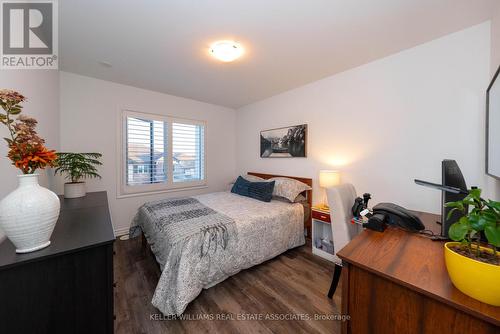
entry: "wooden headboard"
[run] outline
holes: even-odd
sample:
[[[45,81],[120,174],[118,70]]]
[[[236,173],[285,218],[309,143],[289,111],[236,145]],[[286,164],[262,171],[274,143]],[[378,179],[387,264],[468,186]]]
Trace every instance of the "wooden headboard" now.
[[[290,176],[278,175],[261,173],[253,172],[249,172],[246,174],[256,176],[265,179],[269,179],[275,177],[284,177],[297,180],[308,185],[312,188],[313,184],[312,185],[312,180],[311,178],[307,178]],[[303,192],[303,194],[306,198],[310,209],[312,208],[312,190],[308,190]],[[307,237],[311,239],[311,230],[312,218],[311,218],[305,223],[305,227],[307,230]],[[309,216],[311,217],[311,215],[309,212]]]

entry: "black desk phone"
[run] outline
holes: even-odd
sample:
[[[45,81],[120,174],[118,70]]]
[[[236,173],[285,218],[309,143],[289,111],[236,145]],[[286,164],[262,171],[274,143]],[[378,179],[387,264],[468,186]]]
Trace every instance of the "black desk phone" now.
[[[409,231],[415,232],[426,229],[425,227],[419,218],[408,210],[402,207],[392,203],[380,203],[373,207],[373,213],[364,227],[378,231],[384,231],[387,225],[393,225]]]

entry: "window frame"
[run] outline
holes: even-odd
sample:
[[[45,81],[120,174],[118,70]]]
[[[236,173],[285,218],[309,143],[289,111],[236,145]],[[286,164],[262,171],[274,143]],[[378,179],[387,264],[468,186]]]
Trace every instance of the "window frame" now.
[[[118,155],[119,166],[117,188],[117,197],[120,198],[142,195],[194,189],[207,188],[207,122],[203,121],[138,111],[127,109],[120,110],[119,125],[119,132]],[[127,185],[127,119],[128,117],[165,122],[166,124],[165,130],[167,134],[164,138],[166,154],[166,168],[167,182],[163,183],[138,185]],[[196,180],[177,182],[173,182],[173,147],[172,124],[177,123],[202,126],[204,131],[203,140],[203,156],[202,160],[203,166],[203,180]]]

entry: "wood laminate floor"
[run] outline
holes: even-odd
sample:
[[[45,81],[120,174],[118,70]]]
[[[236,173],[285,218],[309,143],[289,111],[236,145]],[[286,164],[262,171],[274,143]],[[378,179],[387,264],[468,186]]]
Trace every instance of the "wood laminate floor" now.
[[[213,287],[203,291],[187,308],[183,316],[188,319],[167,320],[150,302],[160,273],[151,255],[142,253],[140,237],[132,240],[123,241],[119,240],[115,243],[114,273],[117,286],[115,290],[115,334],[146,333],[150,334],[163,333],[340,333],[341,322],[333,319],[331,315],[340,314],[340,304],[341,282],[332,301],[326,295],[330,286],[333,270],[333,264],[312,254],[308,245],[291,250],[258,266],[242,271]],[[316,316],[322,316],[319,321]]]

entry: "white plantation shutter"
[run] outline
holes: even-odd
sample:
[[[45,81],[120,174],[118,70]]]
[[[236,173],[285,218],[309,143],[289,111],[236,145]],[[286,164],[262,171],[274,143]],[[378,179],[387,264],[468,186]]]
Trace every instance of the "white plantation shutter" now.
[[[172,125],[172,147],[173,169],[173,182],[184,182],[204,179],[204,125],[186,124],[174,122]]]
[[[206,185],[205,167],[205,123],[157,115],[148,114],[131,111],[123,111],[123,144],[122,151],[124,159],[121,169],[121,182],[119,188],[120,195],[160,191],[166,191],[173,189],[201,186]]]
[[[166,127],[164,122],[153,120],[143,119],[131,117],[127,117],[127,147],[126,151],[127,157],[127,172],[126,179],[128,185],[139,185],[161,183],[165,183],[167,180],[166,147],[165,143]]]

